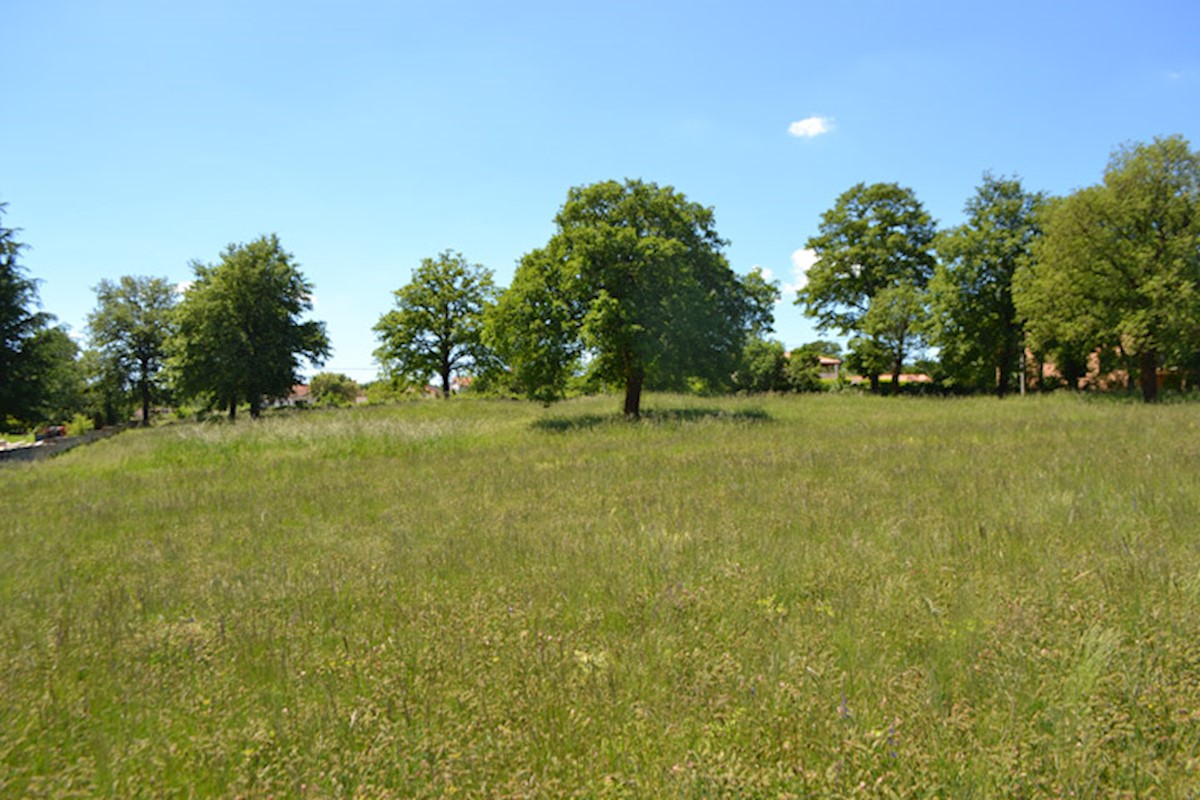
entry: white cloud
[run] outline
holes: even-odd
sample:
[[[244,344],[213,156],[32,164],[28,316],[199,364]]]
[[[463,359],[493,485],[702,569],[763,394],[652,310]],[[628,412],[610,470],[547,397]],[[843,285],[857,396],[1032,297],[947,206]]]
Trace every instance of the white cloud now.
[[[188,289],[190,289],[194,282],[190,280],[185,280],[176,284],[175,289],[176,294],[182,295],[185,294]]]
[[[812,116],[791,123],[788,128],[788,135],[799,138],[812,138],[832,131],[834,126],[834,119],[830,117]]]
[[[786,296],[794,294],[807,284],[807,271],[817,262],[816,252],[807,248],[796,249],[791,255],[792,269],[792,281],[783,283],[782,292]]]

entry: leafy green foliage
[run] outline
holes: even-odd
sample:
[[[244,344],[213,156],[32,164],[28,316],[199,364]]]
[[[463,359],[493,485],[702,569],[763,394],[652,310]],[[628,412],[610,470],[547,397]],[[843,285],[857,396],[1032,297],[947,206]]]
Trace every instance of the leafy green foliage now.
[[[88,316],[88,327],[92,345],[109,364],[108,371],[119,376],[122,382],[134,387],[142,408],[142,425],[149,425],[151,404],[156,396],[162,396],[163,371],[177,297],[174,286],[164,278],[137,276],[124,276],[116,283],[103,279],[96,288],[97,308]]]
[[[66,432],[68,436],[82,436],[94,430],[95,426],[94,422],[88,415],[81,413],[76,413],[66,425]]]
[[[363,386],[369,404],[389,404],[411,399],[422,390],[418,387],[414,387],[401,380],[385,378],[369,382]]]
[[[533,251],[522,258],[511,284],[485,316],[484,340],[497,352],[511,371],[511,384],[516,391],[545,404],[564,397],[569,380],[580,368],[583,346],[578,334],[579,310],[572,292],[575,281],[563,270],[562,258],[550,251],[560,249],[558,242],[551,242],[550,248]]]
[[[314,403],[319,406],[348,406],[355,403],[360,391],[359,385],[347,376],[340,373],[322,372],[313,376],[309,384],[311,397]]]
[[[1068,347],[1119,351],[1137,365],[1144,400],[1153,401],[1157,396],[1156,368],[1163,363],[1178,363],[1192,357],[1200,341],[1200,158],[1180,135],[1122,148],[1111,157],[1102,184],[1077,191],[1048,208],[1044,236],[1034,248],[1035,261],[1020,271],[1015,289],[1017,309],[1027,318],[1031,337],[1040,348]]]
[[[79,360],[79,368],[84,381],[83,408],[95,424],[102,426],[113,425],[127,420],[132,416],[133,402],[126,384],[127,375],[101,353],[93,349],[83,351]]]
[[[841,348],[837,342],[818,340],[793,349],[788,357],[785,377],[791,389],[798,392],[818,392],[826,388],[822,378],[822,369],[820,361],[822,357],[840,358]]]
[[[247,244],[227,246],[218,264],[193,263],[195,279],[175,311],[176,333],[172,346],[172,361],[179,388],[184,396],[205,398],[209,405],[228,408],[232,419],[240,402],[249,402],[251,416],[257,417],[266,399],[286,397],[296,380],[301,358],[317,366],[331,353],[323,322],[301,321],[301,316],[312,309],[311,286],[299,272],[292,255],[283,250],[274,233]]]
[[[823,213],[818,235],[810,238],[806,246],[815,252],[817,261],[808,272],[806,285],[799,291],[796,303],[803,306],[807,315],[817,318],[819,328],[857,337],[854,348],[860,367],[870,376],[873,390],[878,386],[878,375],[888,369],[897,376],[907,355],[919,347],[926,322],[925,289],[934,269],[933,245],[935,225],[911,189],[892,184],[857,184],[840,195],[833,207]]]
[[[911,282],[899,282],[877,290],[860,323],[861,336],[851,340],[851,347],[854,352],[858,369],[865,375],[877,375],[891,371],[893,388],[903,367],[905,357],[923,348],[928,324],[926,294]]]
[[[481,333],[484,307],[494,299],[495,289],[491,271],[478,264],[471,265],[461,254],[446,250],[436,258],[424,258],[409,283],[395,291],[397,308],[385,314],[374,327],[382,343],[374,354],[390,377],[423,384],[432,374],[440,377],[444,398],[450,397],[452,375],[466,371],[486,369],[495,358],[483,343]]]
[[[759,275],[739,280],[721,252],[725,244],[715,231],[712,209],[690,202],[674,189],[640,181],[608,181],[572,189],[555,219],[556,233],[545,247],[525,255],[509,288],[489,320],[489,339],[513,370],[516,383],[529,395],[546,401],[561,397],[573,372],[582,366],[598,381],[624,387],[626,416],[638,417],[642,387],[680,389],[696,378],[718,385],[727,385],[749,335],[770,330],[770,306],[777,291]]]
[[[54,318],[38,310],[37,282],[28,278],[19,262],[20,253],[28,246],[16,239],[19,230],[6,228],[0,223],[0,426],[10,419],[18,426],[36,421],[41,390],[34,354],[31,349],[35,339]],[[0,202],[0,218],[8,205]]]
[[[1039,218],[1045,205],[1045,195],[1024,191],[1018,179],[997,178],[985,173],[983,181],[965,207],[966,223],[940,233],[936,242],[940,261],[929,287],[933,309],[931,343],[939,348],[940,366],[948,385],[973,389],[994,389],[1001,397],[1012,388],[1024,345],[1024,332],[1013,301],[1012,282],[1018,268],[1031,262],[1033,245],[1041,233]]]
[[[789,385],[786,372],[788,364],[783,344],[778,341],[754,338],[747,343],[743,351],[742,360],[733,378],[733,386],[737,391],[749,393],[788,391]]]
[[[25,349],[26,363],[34,382],[34,390],[29,399],[27,410],[28,421],[51,424],[59,424],[71,419],[84,406],[85,377],[78,360],[79,348],[62,325],[40,329],[27,343]]]

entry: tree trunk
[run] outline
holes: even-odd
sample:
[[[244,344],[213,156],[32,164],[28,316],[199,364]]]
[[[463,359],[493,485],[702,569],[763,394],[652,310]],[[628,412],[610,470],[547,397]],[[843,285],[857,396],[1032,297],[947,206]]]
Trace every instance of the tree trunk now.
[[[1011,342],[1006,338],[1001,345],[997,365],[996,388],[996,393],[998,398],[1003,398],[1007,394],[1009,377],[1012,371],[1012,363],[1015,353],[1015,348],[1011,346]]]
[[[145,373],[143,371],[143,376],[140,382],[140,390],[142,405],[142,427],[149,427],[150,423],[150,401],[151,401],[149,381],[144,377]]]
[[[1021,398],[1026,396],[1028,378],[1027,373],[1026,352],[1023,347],[1020,352],[1018,365],[1019,373],[1019,390]]]
[[[870,388],[871,394],[879,394],[880,388],[879,373],[873,372],[869,376]]]
[[[640,368],[632,368],[627,376],[624,405],[624,414],[627,419],[635,420],[640,418],[640,400],[644,379],[644,371]]]
[[[894,396],[899,395],[900,391],[900,376],[902,372],[902,365],[899,361],[893,365],[893,369],[891,377],[891,384],[890,393]]]
[[[260,418],[262,407],[262,398],[259,396],[255,396],[250,399],[249,411],[251,418],[256,420]]]
[[[228,418],[231,422],[236,420],[236,396],[234,395],[229,398],[229,407]]]
[[[1157,354],[1155,349],[1141,352],[1139,359],[1141,388],[1144,402],[1151,403],[1156,402],[1158,398],[1157,373]]]
[[[442,395],[444,400],[448,400],[450,398],[451,388],[451,370],[448,363],[443,363],[440,373],[442,384]]]

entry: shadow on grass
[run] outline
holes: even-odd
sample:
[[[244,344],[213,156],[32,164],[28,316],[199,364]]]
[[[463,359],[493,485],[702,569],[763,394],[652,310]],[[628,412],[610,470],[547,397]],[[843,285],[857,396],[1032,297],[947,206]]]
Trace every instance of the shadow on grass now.
[[[768,413],[760,409],[729,411],[713,408],[688,408],[684,409],[665,409],[645,410],[639,420],[628,420],[620,413],[604,415],[586,414],[569,417],[559,417],[537,420],[531,424],[535,430],[563,433],[594,428],[606,425],[638,424],[645,425],[657,425],[691,423],[709,421],[746,422],[761,423],[772,419]]]

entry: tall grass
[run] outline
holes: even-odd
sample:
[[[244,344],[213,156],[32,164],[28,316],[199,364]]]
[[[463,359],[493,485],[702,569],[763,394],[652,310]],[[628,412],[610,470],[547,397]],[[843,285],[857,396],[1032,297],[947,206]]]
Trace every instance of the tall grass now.
[[[1146,408],[1068,398],[929,400],[829,396],[713,400],[654,395],[643,423],[619,421],[611,397],[574,401],[548,409],[511,402],[450,402],[297,414],[254,423],[182,425],[132,432],[38,465],[5,467],[0,535],[0,793],[11,796],[312,796],[413,797],[1196,796],[1200,791],[1200,486],[1200,409],[1187,405]]]

